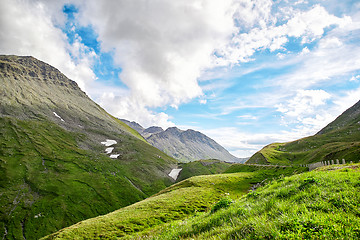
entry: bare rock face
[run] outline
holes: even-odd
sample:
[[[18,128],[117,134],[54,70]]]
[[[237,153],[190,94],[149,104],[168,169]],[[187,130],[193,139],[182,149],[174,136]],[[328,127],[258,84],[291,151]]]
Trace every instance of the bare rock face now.
[[[88,128],[95,128],[122,133],[130,133],[129,128],[108,114],[99,106],[88,97],[79,87],[76,82],[69,79],[58,70],[48,64],[31,57],[5,56],[0,56],[0,72],[1,98],[0,116],[15,116],[22,119],[30,119],[42,116],[59,123],[63,127],[70,130],[82,130]]]
[[[181,130],[176,127],[171,127],[165,130],[159,127],[153,126],[145,129],[137,123],[121,119],[126,123],[138,131],[150,144],[182,162],[186,162],[204,159],[217,159],[229,162],[243,162],[247,160],[238,158],[230,154],[227,150],[210,138],[200,132],[189,129],[185,131]]]

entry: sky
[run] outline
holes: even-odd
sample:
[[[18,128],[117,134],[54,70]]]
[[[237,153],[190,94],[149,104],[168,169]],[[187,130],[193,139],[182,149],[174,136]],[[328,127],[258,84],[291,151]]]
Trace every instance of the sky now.
[[[360,99],[360,0],[276,0],[170,0],[102,0],[0,0],[0,54],[31,55],[54,66],[79,85],[91,98],[114,116],[137,122],[145,127],[156,126],[198,130],[212,138],[237,157],[249,157],[264,146],[273,142],[285,142],[315,134]]]

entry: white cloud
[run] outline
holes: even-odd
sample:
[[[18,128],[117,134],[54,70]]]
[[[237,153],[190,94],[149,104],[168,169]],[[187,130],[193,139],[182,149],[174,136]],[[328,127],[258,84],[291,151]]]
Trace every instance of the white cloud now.
[[[171,122],[171,117],[164,113],[163,112],[157,113],[149,110],[140,103],[138,103],[136,99],[127,99],[131,97],[127,95],[121,88],[118,92],[110,91],[104,91],[102,95],[97,98],[97,102],[101,105],[107,107],[107,111],[111,113],[116,116],[125,116],[125,118],[140,123],[144,127],[159,126],[165,129],[169,127],[175,126],[175,124]]]
[[[207,100],[205,99],[200,99],[199,102],[201,104],[206,104],[207,102]]]
[[[64,1],[31,1],[5,0],[1,2],[0,15],[0,54],[31,55],[56,67],[71,79],[76,81],[83,90],[86,89],[86,85],[95,79],[95,75],[91,69],[92,60],[95,53],[85,54],[85,48],[81,43],[77,41],[73,45],[69,45],[66,35],[58,28],[54,24],[64,24],[64,17],[61,10]],[[75,61],[70,57],[69,52],[76,53],[77,60]]]
[[[351,81],[358,81],[360,79],[360,75],[355,75],[357,76],[352,76],[350,80]]]
[[[232,6],[232,1],[227,0],[220,3],[206,0],[202,1],[160,1],[144,3],[140,0],[115,2],[111,1],[87,1],[80,10],[83,24],[91,24],[98,34],[104,51],[115,50],[115,62],[120,65],[123,70],[119,77],[131,90],[131,94],[136,97],[145,107],[156,107],[173,104],[175,106],[201,95],[202,91],[197,82],[203,69],[209,66],[212,53],[216,47],[228,38],[233,31]]]
[[[212,55],[215,49],[228,41],[234,31],[233,15],[234,7],[232,0],[227,0],[219,2],[210,0],[184,1],[180,0],[169,1],[163,0],[145,2],[141,0],[125,1],[85,1],[79,5],[80,22],[84,25],[90,24],[99,36],[98,39],[101,43],[102,51],[115,51],[114,60],[122,69],[120,77],[130,90],[130,94],[123,98],[111,98],[115,101],[102,101],[103,106],[107,109],[120,108],[108,111],[120,117],[131,118],[125,114],[133,112],[137,109],[141,110],[167,106],[171,106],[175,108],[179,105],[203,94],[202,90],[198,83],[198,79],[204,70],[212,65]],[[145,119],[139,122],[144,124]],[[138,108],[131,109],[134,105]]]
[[[326,100],[329,100],[331,97],[331,95],[323,90],[299,90],[294,98],[287,101],[287,103],[277,105],[277,111],[281,112],[287,116],[291,117],[300,118],[314,114],[319,106],[326,104]]]
[[[256,116],[248,114],[244,115],[237,116],[237,118],[247,120],[255,120],[258,118]]]
[[[268,20],[267,24],[263,24],[262,27],[256,27],[251,29],[247,32],[240,32],[234,36],[231,42],[224,48],[218,50],[222,58],[217,60],[216,64],[221,65],[236,64],[240,62],[245,62],[252,61],[252,57],[255,52],[261,50],[268,49],[272,51],[283,49],[284,44],[288,42],[288,38],[291,37],[301,38],[303,43],[308,43],[320,38],[324,33],[324,29],[330,26],[335,25],[341,28],[347,27],[351,22],[351,18],[346,16],[340,18],[328,13],[325,8],[319,5],[316,5],[309,10],[304,12],[291,10],[289,14],[289,20],[282,25],[276,26],[272,23],[275,21],[271,18],[259,19],[264,21]],[[270,7],[267,11],[271,11]]]

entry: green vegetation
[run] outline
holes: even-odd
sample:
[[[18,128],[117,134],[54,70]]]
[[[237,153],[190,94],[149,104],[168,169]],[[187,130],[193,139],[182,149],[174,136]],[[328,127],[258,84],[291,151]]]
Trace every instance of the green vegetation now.
[[[360,164],[343,166],[337,165],[322,168],[318,170],[278,179],[269,184],[249,193],[232,204],[227,208],[219,210],[214,213],[208,212],[199,214],[182,221],[175,221],[152,230],[138,235],[144,239],[360,239],[360,197],[359,193],[360,189]]]
[[[224,208],[228,208],[232,202],[233,202],[231,198],[227,197],[224,197],[222,198],[215,204],[211,210],[211,213],[213,213],[219,210]]]
[[[103,153],[105,146],[98,144],[93,146],[92,151],[78,148],[78,144],[87,141],[87,135],[67,131],[52,122],[45,119],[27,120],[20,120],[13,118],[0,118],[0,236],[6,236],[6,239],[37,239],[65,227],[85,219],[107,213],[136,202],[156,193],[172,183],[166,172],[170,172],[172,165],[176,165],[176,161],[155,148],[144,142],[128,135],[107,132],[103,140],[107,137],[119,141],[114,150],[122,155],[117,159],[112,159]]]
[[[249,172],[245,172],[244,169],[239,168],[239,172],[224,174],[192,177],[171,186],[163,190],[157,194],[147,199],[106,215],[83,221],[77,224],[61,230],[45,238],[46,239],[95,239],[106,238],[110,239],[123,237],[126,238],[134,238],[136,234],[150,229],[165,223],[199,214],[199,212],[210,211],[217,201],[220,208],[226,205],[224,198],[236,199],[244,195],[254,184],[275,178],[301,171],[303,169],[295,168],[283,168],[278,168],[274,167],[257,169],[254,167]]]
[[[350,161],[357,162],[360,160],[360,133],[359,128],[360,126],[357,122],[356,124],[325,132],[325,133],[316,135],[291,142],[281,144],[277,143],[271,144],[265,147],[250,158],[246,163],[269,164],[284,165],[313,163],[323,161],[329,161],[338,159],[340,160],[344,159],[349,163]]]
[[[177,179],[177,183],[183,180],[194,176],[205,175],[217,174],[222,173],[228,168],[232,165],[231,164],[219,160],[213,159],[209,159],[211,160],[200,160],[187,163],[180,163],[179,166],[182,169]]]

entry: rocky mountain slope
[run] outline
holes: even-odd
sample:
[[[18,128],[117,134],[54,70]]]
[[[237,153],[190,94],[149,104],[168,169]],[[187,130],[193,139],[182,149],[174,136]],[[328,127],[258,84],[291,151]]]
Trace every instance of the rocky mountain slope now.
[[[122,119],[121,120],[140,133],[150,144],[182,162],[186,162],[204,159],[217,159],[229,162],[245,162],[247,159],[238,158],[232,155],[224,148],[212,139],[208,137],[200,132],[189,129],[185,131],[181,130],[176,127],[172,127],[165,130],[159,127],[153,126],[146,129],[137,123]]]
[[[112,116],[87,97],[74,81],[70,80],[55,68],[32,57],[0,56],[0,229],[0,236],[4,239],[37,239],[50,233],[79,221],[107,213],[141,200],[159,191],[175,181],[167,175],[177,166],[177,161],[147,143],[142,136],[122,122]]]
[[[343,159],[347,162],[353,161],[357,163],[360,159],[360,101],[347,110],[332,122],[325,127],[315,135],[287,143],[277,143],[271,144],[265,147],[250,158],[246,163],[259,163],[287,165],[292,164],[302,164],[313,163],[323,161],[334,161]]]

